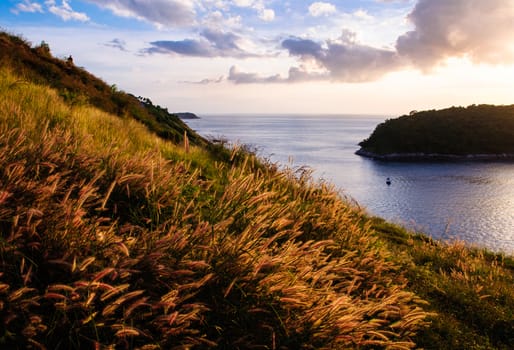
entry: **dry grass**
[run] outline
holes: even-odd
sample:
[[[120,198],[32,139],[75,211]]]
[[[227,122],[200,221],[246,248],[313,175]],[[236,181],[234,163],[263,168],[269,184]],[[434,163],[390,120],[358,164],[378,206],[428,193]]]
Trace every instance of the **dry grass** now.
[[[184,131],[188,130],[188,138],[191,144],[208,147],[207,142],[193,131],[188,129],[186,124],[175,115],[168,113],[167,109],[156,106],[147,98],[138,98],[117,89],[115,85],[110,85],[81,68],[65,60],[53,57],[49,45],[43,43],[34,47],[28,42],[23,39],[0,30],[0,67],[10,67],[20,78],[46,85],[56,89],[58,93],[69,105],[81,105],[92,104],[98,109],[124,118],[137,120],[162,138],[179,142],[183,140]]]
[[[419,333],[415,340],[419,347],[434,349],[511,349],[514,345],[514,323],[513,319],[514,309],[514,264],[512,258],[499,254],[495,254],[482,249],[468,247],[462,242],[440,242],[429,239],[425,236],[408,234],[402,229],[378,219],[373,219],[373,227],[386,242],[397,258],[408,279],[408,288],[431,303],[424,309],[438,313],[430,318],[432,326]]]
[[[266,164],[244,149],[203,148],[184,142],[175,144],[163,140],[132,119],[116,117],[83,104],[67,105],[54,90],[30,83],[3,66],[0,70],[0,323],[0,347],[17,349],[32,348],[63,349],[75,348],[166,349],[220,348],[235,349],[408,349],[416,347],[439,349],[507,349],[513,347],[514,283],[512,258],[469,248],[460,243],[445,244],[412,234],[377,219],[370,220],[328,185],[313,182],[305,169],[278,170],[273,164]]]
[[[355,220],[361,215],[328,187],[310,182],[308,176],[292,171],[280,171],[234,149],[234,163],[214,162],[208,152],[193,146],[188,149],[160,140],[135,122],[117,118],[88,107],[66,107],[54,91],[21,81],[4,68],[0,71],[0,300],[1,344],[8,347],[61,349],[76,348],[260,348],[264,349],[413,348],[412,336],[425,324],[426,312],[421,310],[422,300],[403,289],[407,281],[369,229]]]
[[[208,144],[196,134],[162,108],[112,88],[85,71],[54,58],[43,46],[32,48],[20,38],[0,33],[0,108],[0,348],[191,349],[195,348],[260,349],[406,348],[447,349],[510,349],[514,347],[514,263],[512,258],[466,247],[461,243],[444,244],[409,232],[380,220],[366,218],[365,214],[342,200],[335,190],[325,184],[313,183],[305,168],[280,171],[243,149],[226,150],[222,145]],[[30,82],[49,84],[58,92]]]

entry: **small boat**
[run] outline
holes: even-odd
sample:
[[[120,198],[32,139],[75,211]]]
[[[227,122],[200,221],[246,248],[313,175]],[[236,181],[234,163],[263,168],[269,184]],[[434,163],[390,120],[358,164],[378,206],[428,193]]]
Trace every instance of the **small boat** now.
[[[388,186],[391,185],[391,181],[389,177],[386,179],[386,183]]]

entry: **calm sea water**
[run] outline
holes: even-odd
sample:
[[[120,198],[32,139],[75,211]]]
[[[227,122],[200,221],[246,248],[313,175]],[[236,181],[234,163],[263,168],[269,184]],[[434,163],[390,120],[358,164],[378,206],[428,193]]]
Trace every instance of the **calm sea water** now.
[[[514,163],[491,162],[483,163],[470,162],[390,163],[375,161],[355,155],[359,142],[368,136],[378,124],[387,117],[369,116],[321,116],[283,115],[276,116],[242,115],[215,116],[206,116],[201,119],[186,121],[190,126],[204,136],[216,138],[222,137],[230,141],[255,147],[260,155],[273,161],[292,166],[310,166],[314,171],[313,176],[317,179],[323,179],[335,185],[343,194],[352,198],[370,213],[411,228],[425,232],[437,239],[458,239],[494,250],[514,254]],[[388,187],[385,182],[388,176],[393,183]]]

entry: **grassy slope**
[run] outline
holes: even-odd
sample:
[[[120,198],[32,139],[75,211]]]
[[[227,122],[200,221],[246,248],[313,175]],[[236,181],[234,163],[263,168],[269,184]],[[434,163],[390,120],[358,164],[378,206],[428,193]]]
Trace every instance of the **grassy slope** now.
[[[370,231],[356,224],[356,213],[333,192],[256,163],[255,159],[241,155],[233,164],[217,163],[201,148],[193,147],[188,153],[173,144],[159,139],[135,122],[129,122],[89,107],[69,107],[50,89],[23,82],[3,68],[0,81],[0,170],[1,283],[0,289],[3,329],[0,339],[4,346],[24,348],[30,344],[42,344],[49,348],[89,347],[94,343],[131,348],[146,345],[168,348],[173,346],[270,347],[297,348],[301,346],[318,348],[384,346],[410,347],[412,334],[422,323],[425,313],[419,310],[416,296],[401,289],[405,282],[385,251],[379,248]]]
[[[510,106],[472,105],[466,108],[453,107],[448,109],[419,112],[389,120],[377,126],[370,137],[360,143],[363,150],[381,155],[393,153],[428,153],[459,155],[474,154],[500,154],[505,153],[514,154],[514,105]]]
[[[303,173],[280,171],[241,151],[214,150],[194,145],[187,153],[181,145],[161,139],[134,120],[119,118],[83,104],[72,104],[59,92],[23,79],[16,70],[0,68],[0,345],[7,348],[45,347],[53,349],[90,348],[93,344],[123,348],[291,348],[476,348],[512,348],[513,279],[510,259],[466,249],[458,244],[446,246],[406,232],[377,219],[370,220],[339,197],[334,190],[313,182]],[[438,312],[429,317],[433,325],[426,327],[427,312]],[[431,302],[427,306],[416,294]]]
[[[43,43],[35,47],[31,47],[29,43],[19,37],[0,31],[0,65],[8,66],[23,78],[56,88],[60,95],[70,104],[91,104],[97,108],[109,113],[138,120],[152,131],[161,137],[176,142],[182,142],[184,131],[188,132],[189,141],[193,144],[201,145],[207,148],[208,144],[201,137],[192,131],[175,115],[170,114],[166,109],[153,105],[150,99],[136,97],[118,90],[115,85],[110,86],[100,79],[72,63],[53,57],[47,44]]]
[[[430,318],[431,326],[418,334],[415,340],[418,346],[428,349],[512,349],[514,345],[514,261],[512,257],[496,254],[480,249],[470,249],[461,242],[445,243],[432,240],[423,235],[406,233],[404,229],[386,222],[381,219],[375,218],[371,220],[373,230],[384,240],[391,252],[396,257],[395,261],[401,265],[408,282],[407,288],[429,302],[425,310],[436,313]]]

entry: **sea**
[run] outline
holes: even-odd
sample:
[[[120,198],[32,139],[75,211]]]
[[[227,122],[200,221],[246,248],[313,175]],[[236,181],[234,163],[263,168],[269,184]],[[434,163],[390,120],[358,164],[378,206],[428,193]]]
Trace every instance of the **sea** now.
[[[230,144],[245,145],[256,151],[258,155],[283,167],[295,168],[310,167],[314,180],[331,183],[347,199],[354,201],[371,215],[377,216],[440,240],[463,241],[472,246],[484,247],[496,252],[514,255],[514,162],[458,162],[438,161],[409,163],[405,162],[385,162],[364,158],[355,154],[359,148],[358,143],[369,136],[377,125],[385,121],[387,116],[362,115],[249,115],[226,114],[222,115],[206,115],[198,119],[186,121],[190,127],[207,138],[225,140]],[[385,183],[388,177],[391,182],[390,186]]]

